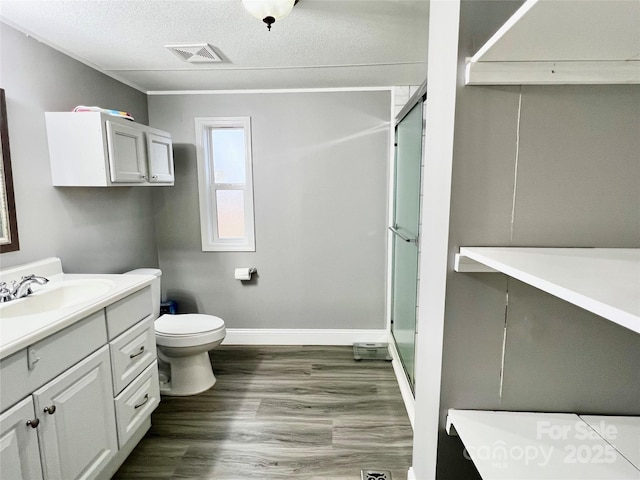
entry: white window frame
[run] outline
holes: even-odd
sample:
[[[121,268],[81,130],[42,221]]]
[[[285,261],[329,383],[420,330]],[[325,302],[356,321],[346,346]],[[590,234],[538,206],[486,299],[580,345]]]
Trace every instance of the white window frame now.
[[[195,117],[198,181],[202,247],[202,251],[255,251],[255,231],[253,189],[253,180],[251,138],[251,117]],[[214,180],[214,170],[210,130],[221,128],[243,128],[245,133],[245,166],[246,178],[244,184],[216,184]],[[217,190],[244,190],[244,205],[245,237],[241,239],[235,239],[219,238],[218,230],[216,195]]]

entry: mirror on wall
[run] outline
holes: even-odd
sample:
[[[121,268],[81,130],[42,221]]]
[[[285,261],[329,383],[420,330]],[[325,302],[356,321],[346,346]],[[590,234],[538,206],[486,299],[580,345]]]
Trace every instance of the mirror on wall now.
[[[12,174],[10,153],[7,120],[7,116],[4,89],[0,89],[0,108],[1,112],[0,125],[0,134],[1,140],[0,155],[2,158],[0,165],[0,253],[9,252],[19,250],[17,223]]]

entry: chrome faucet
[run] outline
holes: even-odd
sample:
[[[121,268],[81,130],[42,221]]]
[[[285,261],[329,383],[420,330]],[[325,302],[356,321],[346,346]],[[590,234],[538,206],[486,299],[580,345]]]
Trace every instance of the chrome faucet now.
[[[22,298],[27,296],[33,293],[32,288],[31,288],[34,283],[40,285],[44,285],[50,281],[46,278],[32,274],[22,277],[19,283],[14,282],[12,286],[11,295],[10,301],[11,300]]]
[[[7,286],[6,282],[0,282],[0,303],[3,303],[8,302],[14,299],[10,289]]]

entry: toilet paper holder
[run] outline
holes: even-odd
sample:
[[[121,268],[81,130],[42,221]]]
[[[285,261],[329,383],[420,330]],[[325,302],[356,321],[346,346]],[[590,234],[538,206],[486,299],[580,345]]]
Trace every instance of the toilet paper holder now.
[[[234,277],[236,280],[247,281],[251,280],[251,276],[256,273],[257,273],[257,269],[254,267],[244,267],[240,268],[236,268],[235,270]]]

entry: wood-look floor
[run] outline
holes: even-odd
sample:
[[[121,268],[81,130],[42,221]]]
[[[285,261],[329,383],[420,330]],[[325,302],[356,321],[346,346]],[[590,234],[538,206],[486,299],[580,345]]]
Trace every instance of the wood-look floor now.
[[[391,470],[393,480],[406,480],[412,452],[412,432],[390,362],[369,360],[354,362],[352,347],[280,347],[276,346],[230,347],[221,346],[210,353],[217,382],[211,390],[193,397],[164,397],[152,417],[152,428],[112,479],[121,480],[214,479],[218,480],[281,479],[322,480],[360,480],[361,469]]]

